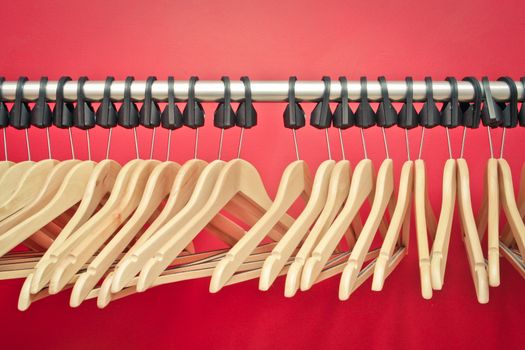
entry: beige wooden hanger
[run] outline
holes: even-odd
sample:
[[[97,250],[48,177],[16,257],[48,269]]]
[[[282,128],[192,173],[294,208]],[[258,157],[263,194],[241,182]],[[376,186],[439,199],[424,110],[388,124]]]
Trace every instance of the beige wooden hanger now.
[[[208,191],[196,187],[196,199],[187,205],[178,215],[182,218],[187,215],[191,219],[178,222],[174,219],[161,228],[156,237],[162,238],[149,247],[156,247],[149,253],[148,258],[154,255],[142,268],[137,287],[139,291],[145,290],[181,251],[187,243],[193,240],[197,235],[226,205],[232,198],[241,194],[264,210],[268,210],[272,202],[256,169],[249,163],[241,159],[236,159],[229,162],[213,175],[218,176],[216,181],[210,181]],[[290,217],[286,215],[280,220],[289,227],[292,221]],[[175,227],[179,228],[176,234],[167,236],[166,233],[172,232]],[[282,235],[274,235],[270,233],[270,237],[275,240],[279,239]],[[216,163],[212,162],[209,166]],[[201,177],[207,174],[203,173]],[[147,244],[153,241],[149,240]]]
[[[127,221],[115,234],[104,247],[100,246],[105,243],[105,240],[94,240],[88,250],[94,252],[102,250],[89,265],[86,271],[79,276],[73,288],[70,300],[70,305],[74,307],[79,305],[89,292],[93,288],[121,251],[123,251],[133,238],[141,229],[158,208],[161,203],[169,194],[180,166],[179,164],[172,162],[164,162],[153,169],[147,180],[143,194],[134,212]]]
[[[271,254],[265,261],[262,268],[259,283],[259,290],[268,290],[279,274],[292,254],[299,245],[308,231],[320,214],[326,202],[328,195],[331,175],[334,169],[335,161],[328,160],[321,163],[318,168],[315,175],[311,193],[309,200],[304,209],[294,222],[290,228],[276,245]]]
[[[518,196],[517,202],[518,210],[523,221],[525,217],[525,163],[521,169],[520,181],[519,185]],[[501,240],[506,246],[510,246],[514,243],[514,236],[511,231],[510,227],[507,222],[502,231]]]
[[[69,243],[67,255],[57,264],[50,281],[50,292],[53,294],[59,292],[82,266],[95,252],[115,231],[118,227],[124,223],[137,207],[146,185],[149,176],[155,167],[159,165],[159,161],[153,160],[147,160],[136,163],[136,167],[130,167],[131,171],[127,172],[125,166],[119,174],[119,178],[121,175],[127,180],[122,188],[113,191],[103,208],[76,231],[69,239],[76,242],[73,247]],[[79,238],[74,241],[73,237]]]
[[[348,196],[350,185],[350,181],[352,174],[350,163],[344,160],[337,163],[330,177],[330,181],[326,203],[320,215],[307,236],[289,268],[286,275],[285,288],[285,296],[290,297],[294,295],[300,287],[301,277],[305,261],[310,256],[312,251],[326,232],[343,206]],[[355,241],[355,235],[350,225],[345,234],[351,246]],[[358,226],[361,225],[359,220]]]
[[[506,160],[502,158],[498,159],[500,196],[500,200],[512,234],[513,234],[515,242],[521,255],[522,262],[525,262],[525,225],[521,217],[515,200],[514,193],[511,170]],[[513,263],[511,257],[506,250],[502,249],[503,254],[518,270],[523,276],[523,264],[517,265]],[[501,242],[500,245],[502,244],[509,248],[511,248],[505,244],[505,242]]]
[[[234,274],[238,268],[242,263],[259,244],[264,238],[270,230],[295,202],[299,196],[305,196],[309,198],[312,188],[312,182],[310,176],[310,171],[306,163],[301,160],[297,160],[289,165],[285,170],[281,179],[277,193],[274,201],[257,223],[241,238],[218,264],[213,273],[210,284],[210,292],[214,293],[219,291],[228,281]]]
[[[223,168],[232,162],[240,163],[232,172],[230,182],[241,181],[240,188],[241,194],[249,186],[255,184],[262,184],[259,174],[249,163],[237,159],[229,163],[219,160],[209,163],[200,174],[191,196],[184,207],[175,215],[168,220],[146,239],[134,247],[118,265],[115,272],[112,284],[112,292],[116,293],[125,287],[128,282],[142,269],[144,265],[170,238],[173,234],[173,230],[187,223],[203,206],[209,198]],[[257,202],[268,200],[271,204],[271,201],[266,193],[256,188],[247,191],[256,197],[254,202],[253,198],[243,199],[239,196],[235,199],[236,192],[232,196],[232,201],[226,200],[226,207],[233,208],[232,213],[243,220],[248,224],[253,224],[260,218],[262,206]],[[239,230],[237,226],[217,213],[205,226],[212,232],[217,233],[222,240],[232,242],[238,239]],[[282,228],[291,226],[292,219],[286,215],[281,219],[279,224],[269,235],[275,238],[281,237]],[[246,180],[247,176],[256,176],[253,180]],[[268,202],[263,203],[269,207]]]
[[[455,160],[451,158],[446,161],[443,174],[442,201],[442,205],[435,236],[434,242],[432,246],[430,263],[432,286],[433,290],[441,290],[445,271],[450,237],[456,199],[456,192],[457,184],[456,175],[457,169]]]
[[[489,298],[489,288],[487,271],[475,220],[473,214],[470,196],[469,174],[467,164],[465,160],[461,158],[456,160],[457,164],[458,198],[459,215],[462,225],[463,240],[466,248],[469,264],[476,291],[478,302],[483,304],[488,302]]]
[[[359,216],[359,211],[367,197],[371,203],[374,197],[375,176],[372,162],[367,156],[366,146],[363,132],[361,128],[361,138],[365,159],[361,160],[356,166],[352,175],[349,189],[345,204],[338,215],[312,252],[305,262],[302,273],[300,286],[301,290],[305,291],[311,288],[313,284],[319,281],[319,277],[324,267],[338,246],[341,239],[354,220]],[[294,293],[293,289],[289,290],[290,294]],[[352,249],[353,244],[348,248]]]
[[[75,205],[81,200],[85,190],[85,187],[90,177],[95,166],[94,162],[87,161],[78,163],[68,171],[65,177],[61,180],[62,184],[56,193],[47,204],[38,210],[31,205],[31,209],[35,210],[32,215],[9,230],[0,236],[0,245],[5,250],[9,251],[28,238],[34,233],[51,222],[63,213]],[[62,166],[67,162],[63,162],[59,165]],[[3,250],[0,250],[1,255]]]
[[[376,184],[376,190],[370,213],[356,242],[353,248],[347,263],[342,273],[340,282],[339,295],[340,300],[346,300],[355,289],[358,276],[376,232],[385,213],[394,191],[393,166],[393,161],[387,157],[383,162],[378,172]]]
[[[14,201],[10,201],[13,205],[16,201],[16,211],[10,214],[10,216],[0,221],[0,231],[2,234],[28,218],[47,204],[51,198],[55,195],[67,173],[76,165],[81,162],[78,160],[69,160],[61,162],[53,160],[47,160],[36,163],[34,168],[48,168],[40,174],[39,179],[34,181],[34,184],[38,184],[38,191],[33,193],[34,188],[29,191],[25,191],[34,185],[26,187],[20,191],[17,191],[14,195]],[[17,200],[18,195],[28,196],[30,200],[26,199],[20,201]],[[24,182],[33,183],[33,180],[25,179]],[[0,249],[0,255],[7,253]],[[40,182],[43,178],[46,181]],[[43,166],[42,162],[47,162]],[[32,172],[28,172],[30,175]],[[15,207],[11,207],[13,210]],[[23,202],[24,206],[21,205]]]
[[[410,212],[412,200],[412,193],[414,185],[414,162],[410,160],[410,156],[408,136],[407,130],[405,128],[405,136],[407,148],[407,156],[408,160],[404,163],[401,172],[397,201],[392,215],[391,220],[377,259],[375,264],[372,285],[372,290],[377,291],[381,291],[383,287],[387,274],[389,264],[388,263],[395,253],[397,243],[399,240],[400,246],[398,250],[403,252],[397,256],[403,258],[408,252],[410,221]]]
[[[71,234],[91,217],[106,195],[111,192],[118,174],[121,168],[119,164],[114,161],[106,159],[98,163],[95,167],[87,184],[82,198],[78,208],[72,217],[60,232],[44,255],[35,266],[34,274],[31,281],[31,293],[35,294],[43,288],[48,283],[53,269],[56,263],[61,257],[59,249]]]
[[[487,231],[487,241],[488,247],[487,252],[488,254],[487,267],[489,282],[490,286],[495,287],[499,286],[500,282],[499,251],[499,213],[500,209],[499,200],[498,161],[491,157],[487,162],[485,171],[483,197],[478,216],[477,230],[481,241]]]

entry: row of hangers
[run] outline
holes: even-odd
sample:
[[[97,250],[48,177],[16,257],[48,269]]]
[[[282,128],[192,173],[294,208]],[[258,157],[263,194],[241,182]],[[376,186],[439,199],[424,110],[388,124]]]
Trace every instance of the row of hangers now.
[[[421,110],[417,113],[412,96],[412,78],[406,78],[407,98],[398,114],[389,98],[385,78],[380,76],[382,99],[377,109],[373,109],[367,98],[366,77],[361,78],[361,99],[355,113],[349,106],[346,77],[339,78],[342,88],[341,97],[333,114],[330,108],[330,78],[324,76],[325,92],[309,116],[311,125],[326,132],[328,157],[312,175],[307,163],[300,159],[295,130],[306,126],[305,114],[294,93],[295,77],[290,77],[288,101],[284,114],[284,126],[292,130],[297,159],[285,168],[275,198],[270,197],[256,168],[240,157],[244,130],[257,125],[257,113],[252,103],[249,77],[242,77],[246,96],[235,112],[231,103],[230,80],[224,76],[224,97],[214,113],[214,125],[221,129],[218,159],[208,163],[197,158],[198,130],[204,123],[204,110],[195,96],[196,76],[190,79],[187,103],[182,113],[176,103],[173,77],[168,78],[168,101],[162,113],[151,92],[154,76],[147,79],[144,103],[140,109],[131,98],[130,89],[133,78],[127,77],[123,103],[118,110],[110,97],[112,77],[107,78],[102,102],[96,112],[84,94],[85,76],[79,79],[76,105],[63,99],[63,88],[69,77],[62,77],[58,83],[55,106],[52,111],[45,96],[47,78],[41,78],[39,98],[32,108],[23,99],[23,86],[27,78],[18,79],[16,97],[10,111],[5,103],[0,103],[0,125],[3,129],[6,161],[0,163],[0,187],[6,189],[0,195],[0,279],[25,278],[18,301],[19,310],[26,310],[32,302],[70,289],[70,306],[76,307],[86,300],[96,299],[99,307],[104,308],[112,301],[156,286],[197,278],[211,277],[209,289],[213,294],[228,285],[259,278],[259,290],[268,290],[279,276],[285,276],[285,296],[290,297],[328,278],[340,275],[339,298],[345,300],[372,275],[372,290],[381,291],[386,280],[408,252],[412,209],[415,216],[422,296],[427,299],[443,286],[454,211],[457,202],[463,239],[478,301],[485,304],[489,298],[489,286],[499,286],[499,254],[503,255],[525,279],[525,171],[522,172],[519,194],[515,197],[510,169],[503,156],[503,139],[500,158],[496,159],[492,151],[486,169],[483,202],[478,215],[474,215],[471,202],[468,165],[463,157],[466,129],[486,125],[490,142],[490,128],[503,127],[503,131],[525,123],[524,107],[519,112],[516,86],[510,78],[500,78],[510,86],[511,95],[508,103],[494,102],[487,79],[464,78],[475,86],[474,102],[459,102],[456,78],[447,78],[451,85],[452,98],[439,110],[432,96],[432,78],[426,78],[427,96]],[[97,162],[76,160],[70,132],[72,160],[60,161],[52,160],[48,134],[49,159],[36,162],[30,160],[14,164],[8,161],[5,130],[8,126],[25,131],[29,159],[30,151],[27,129],[31,126],[47,129],[51,127],[86,129],[89,150],[89,129],[98,126],[108,129],[106,159]],[[109,158],[112,128],[117,126],[132,129],[142,126],[155,130],[159,126],[169,130],[166,161],[138,159],[138,134],[134,133],[137,158],[122,166]],[[441,210],[437,219],[429,202],[425,164],[421,156],[425,130],[441,125],[446,131],[450,157],[444,166]],[[171,132],[185,125],[196,130],[194,158],[182,164],[170,161]],[[393,161],[389,156],[386,129],[395,125],[405,129],[407,160],[403,163],[397,189],[394,179]],[[342,130],[353,126],[360,127],[364,158],[353,167],[343,154]],[[377,172],[367,154],[364,130],[375,125],[381,128],[386,156]],[[221,155],[224,130],[235,126],[241,127],[237,159],[222,161]],[[231,248],[196,253],[193,241],[203,231],[216,236]],[[327,131],[331,125],[339,129],[343,160],[332,160]],[[461,154],[458,159],[453,158],[448,129],[464,126]],[[419,126],[422,131],[418,158],[411,161],[407,131]],[[300,197],[306,204],[296,219],[286,213]],[[487,261],[480,243],[486,233],[488,238]],[[370,210],[363,223],[361,216],[365,202],[370,202]],[[507,225],[500,230],[499,217],[501,207],[506,218]],[[379,249],[371,249],[378,232],[383,240]],[[156,140],[153,133],[151,151]],[[21,244],[28,250],[17,250]]]

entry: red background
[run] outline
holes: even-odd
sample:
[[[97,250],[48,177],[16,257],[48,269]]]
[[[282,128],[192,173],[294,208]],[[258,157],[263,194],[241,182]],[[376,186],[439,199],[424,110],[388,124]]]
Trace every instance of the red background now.
[[[121,80],[132,73],[139,80],[155,74],[160,80],[171,74],[180,80],[196,74],[202,79],[219,79],[223,74],[235,79],[247,74],[253,79],[286,79],[290,75],[309,80],[345,75],[354,80],[363,74],[374,80],[379,74],[398,81],[408,75],[421,80],[426,74],[440,80],[449,74],[461,78],[467,75],[496,77],[507,75],[517,79],[524,71],[525,2],[521,1],[341,1],[121,1],[2,1],[2,30],[0,72],[12,81],[22,74],[31,78],[87,75],[100,81],[110,74]],[[36,302],[26,313],[15,309],[22,280],[0,282],[2,344],[7,347],[73,348],[77,349],[214,347],[219,348],[346,348],[350,347],[393,348],[505,348],[522,345],[525,281],[502,259],[501,286],[490,290],[490,304],[478,305],[456,219],[453,233],[444,289],[427,302],[420,296],[416,243],[413,231],[410,254],[395,270],[380,293],[371,292],[369,280],[346,302],[337,301],[337,276],[291,299],[284,298],[282,277],[268,292],[258,292],[256,280],[229,287],[214,295],[208,293],[208,279],[167,285],[112,303],[104,310],[98,310],[94,302],[86,302],[77,309],[68,308],[68,292]],[[282,104],[258,104],[259,126],[247,132],[242,156],[257,166],[271,194],[275,193],[282,170],[295,156],[290,132],[282,127]],[[436,213],[440,206],[442,166],[448,155],[444,130],[438,127],[427,134],[423,155],[427,162],[431,195]],[[485,129],[468,132],[465,155],[470,165],[472,194],[476,210],[481,197],[483,170],[489,154]],[[314,170],[326,156],[323,132],[307,128],[299,131],[299,150]],[[505,152],[517,180],[523,157],[523,129],[509,130]],[[134,157],[131,133],[120,130],[114,133],[112,157],[122,162]],[[186,129],[175,132],[172,159],[182,162],[192,155],[193,133]],[[208,121],[202,133],[199,156],[207,160],[215,159],[219,132]],[[390,149],[398,170],[406,156],[402,131],[388,130]],[[358,131],[351,129],[344,133],[347,155],[354,165],[363,156]],[[368,150],[377,167],[385,154],[378,129],[367,130]],[[9,129],[8,135],[11,159],[22,160],[26,157],[23,134]],[[65,131],[51,131],[55,158],[66,159],[70,154]],[[44,131],[30,130],[33,159],[46,157]],[[95,160],[104,157],[106,131],[93,131],[93,152]],[[227,131],[223,157],[230,158],[236,154],[238,131]],[[166,134],[160,130],[154,156],[164,159]],[[78,156],[86,158],[83,133],[74,132]],[[140,130],[142,155],[148,155],[150,131]],[[454,153],[459,154],[461,130],[451,131]],[[331,129],[333,156],[339,157],[337,133]],[[419,131],[410,133],[413,155],[417,150]],[[499,149],[500,131],[494,131],[494,141]],[[216,106],[207,103],[208,116]],[[308,113],[313,105],[304,104]]]

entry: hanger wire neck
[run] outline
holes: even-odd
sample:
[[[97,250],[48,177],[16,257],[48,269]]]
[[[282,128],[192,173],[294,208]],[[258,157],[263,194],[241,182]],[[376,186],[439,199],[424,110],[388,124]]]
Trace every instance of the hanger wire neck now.
[[[109,130],[107,140],[106,154],[105,157],[106,160],[109,159],[110,149],[111,145],[112,133],[112,128],[109,128]]]
[[[466,130],[467,130],[465,126],[463,127],[462,140],[460,154],[460,159],[463,159],[464,155],[464,150],[466,139]]]
[[[8,161],[8,154],[7,141],[6,136],[7,136],[6,132],[6,128],[4,128],[2,129],[3,133],[3,140],[4,152],[5,160]]]
[[[325,136],[327,148],[328,155],[328,159],[331,160],[332,160],[332,155],[330,143],[328,131],[328,128],[325,128]]]
[[[293,139],[295,148],[296,158],[298,160],[300,160],[298,145],[296,131],[296,129],[292,129]]]
[[[506,127],[503,127],[502,137],[500,151],[500,159],[503,159],[504,148],[506,136]]]
[[[172,134],[173,130],[170,129],[168,132],[167,145],[166,157],[166,161],[169,161],[170,159],[171,144]]]
[[[447,140],[448,151],[449,155],[449,159],[453,159],[452,152],[451,142],[450,137],[449,128],[447,127],[445,127],[446,134]]]
[[[342,159],[345,160],[346,160],[346,157],[344,144],[343,140],[342,129],[338,129],[339,138],[341,150],[342,155]]]
[[[26,144],[28,159],[30,161],[32,161],[30,145],[28,129],[27,127],[25,130],[25,136]]]
[[[156,131],[157,128],[155,127],[153,128],[152,129],[152,136],[150,148],[150,152],[149,159],[153,159],[153,154],[155,145]]]
[[[218,160],[221,160],[223,144],[224,134],[224,128],[221,128],[221,131],[219,141],[218,158]]]
[[[384,144],[386,159],[390,159],[388,144],[386,135],[386,131],[384,127],[381,127],[382,135]]]
[[[365,135],[364,137],[364,132],[363,128],[360,128],[360,132],[362,144],[364,156],[364,159],[368,159],[368,154],[366,144]]]
[[[425,134],[425,129],[422,125],[421,127],[421,131],[420,142],[418,155],[418,159],[421,159],[422,155],[423,146]]]
[[[91,147],[90,136],[89,129],[86,129],[86,138],[87,144],[88,156],[88,160],[90,161],[92,160],[91,151]]]
[[[199,129],[197,128],[195,128],[195,132],[194,149],[194,159],[197,159],[198,150],[199,134]]]
[[[70,144],[71,156],[73,160],[77,158],[76,157],[74,145],[73,139],[72,128],[70,127],[69,126],[68,131]]]
[[[487,131],[489,144],[490,156],[491,159],[494,158],[494,154],[492,138],[490,128],[491,127],[487,126]]]
[[[410,149],[408,133],[408,129],[405,129],[405,143],[407,156],[407,160],[409,161],[411,160]]]
[[[136,155],[136,159],[140,159],[138,143],[138,140],[136,127],[133,128],[134,139],[135,151]]]
[[[241,152],[243,141],[245,127],[241,127],[241,131],[240,131],[238,147],[237,154],[237,158],[240,159],[241,157]]]

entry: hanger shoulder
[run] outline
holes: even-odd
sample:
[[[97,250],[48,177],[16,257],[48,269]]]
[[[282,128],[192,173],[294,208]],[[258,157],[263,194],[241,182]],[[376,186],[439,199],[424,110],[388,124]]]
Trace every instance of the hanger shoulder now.
[[[45,188],[46,182],[53,169],[59,162],[55,160],[45,160],[36,163],[25,172],[17,188],[12,194],[0,207],[0,220],[3,220],[33,201],[38,194]]]
[[[14,163],[9,161],[0,161],[0,184],[2,181],[3,176]]]
[[[304,209],[290,228],[277,244],[271,254],[265,261],[262,268],[259,283],[259,290],[268,290],[279,274],[310,228],[321,212],[326,202],[329,190],[328,190],[332,173],[336,164],[335,161],[327,160],[320,164],[315,175],[311,195]]]
[[[25,178],[25,174],[35,165],[35,162],[29,161],[23,161],[25,162],[16,163],[9,167],[0,179],[0,188],[4,189],[0,193],[0,205],[3,205],[13,194],[17,189],[21,183],[23,178]]]
[[[311,193],[311,182],[309,179],[309,169],[304,161],[295,161],[288,166],[284,172],[274,201],[267,211],[261,218],[233,247],[217,265],[212,275],[210,286],[210,292],[216,292],[220,290],[234,274],[237,269],[264,238],[270,230],[286,212],[302,193]]]
[[[321,213],[303,243],[289,268],[286,276],[285,291],[285,296],[291,297],[296,293],[300,286],[301,277],[305,261],[310,256],[312,251],[326,232],[343,206],[348,196],[350,186],[351,174],[350,163],[347,161],[341,161],[336,164],[332,172],[328,189],[328,196]],[[353,232],[348,233],[353,237]],[[351,232],[351,226],[348,227]]]
[[[148,177],[155,166],[159,164],[159,161],[148,160],[146,161],[141,161],[130,175],[126,186],[123,186],[122,191],[112,192],[108,201],[102,209],[77,230],[74,234],[78,239],[61,261],[58,262],[56,266],[50,281],[50,292],[54,294],[61,290],[84,264],[114,232],[119,226],[123,224],[126,220],[136,208],[144,190]]]
[[[476,291],[478,302],[484,304],[488,302],[489,298],[489,290],[488,277],[485,265],[485,261],[472,209],[470,194],[469,173],[467,164],[464,159],[457,159],[458,202],[459,214],[462,224],[463,239],[467,252],[470,268]]]
[[[348,196],[344,205],[341,211],[325,234],[314,249],[311,255],[305,263],[301,279],[301,288],[309,289],[314,283],[324,267],[332,255],[348,227],[356,217],[364,201],[368,197],[374,186],[373,177],[374,170],[371,160],[366,159],[359,162],[355,168],[352,177]]]
[[[420,274],[421,292],[424,299],[430,299],[433,293],[431,281],[429,244],[428,239],[428,219],[426,207],[428,205],[427,197],[426,174],[424,161],[420,159],[415,161],[414,171],[415,175],[414,184],[415,220]]]
[[[455,206],[457,182],[456,177],[457,168],[455,159],[449,159],[445,164],[443,175],[442,202],[441,210],[437,227],[436,234],[431,253],[431,269],[432,287],[436,290],[441,290],[443,283],[444,276],[446,265],[450,237]]]
[[[145,186],[144,192],[136,209],[129,219],[102,249],[89,265],[86,271],[80,275],[73,287],[70,300],[70,305],[74,307],[78,306],[87,296],[90,291],[94,288],[102,276],[131,241],[139,232],[164,199],[168,196],[177,173],[180,167],[177,163],[170,162],[166,162],[156,166],[152,171]]]
[[[392,215],[390,223],[378,257],[375,265],[372,286],[372,290],[378,291],[382,290],[386,275],[388,264],[393,254],[401,232],[406,221],[405,219],[408,214],[409,216],[413,184],[413,161],[406,161],[403,166],[400,177],[400,182],[396,205]]]
[[[517,202],[518,208],[520,215],[523,220],[525,217],[525,164],[522,166],[519,187],[518,198]],[[506,223],[502,232],[502,236],[501,240],[508,246],[512,244],[514,237],[510,229],[510,226]]]
[[[517,245],[524,263],[525,261],[525,226],[518,209],[515,198],[511,171],[509,166],[505,159],[498,159],[499,178],[500,190],[500,198],[504,212]]]
[[[94,166],[93,162],[81,162],[73,167],[67,174],[63,180],[62,184],[52,199],[44,206],[39,210],[34,207],[35,213],[0,236],[0,245],[3,250],[10,250],[28,238],[34,233],[50,223],[66,211],[79,202],[82,197],[87,182]]]
[[[39,261],[36,266],[31,281],[31,293],[35,294],[43,288],[49,280],[51,268],[58,259],[59,255],[53,256],[71,234],[75,230],[88,220],[107,193],[109,193],[113,187],[116,178],[121,168],[119,164],[111,160],[104,160],[96,164],[89,179],[79,206],[71,218],[55,238],[52,244]]]
[[[354,289],[357,278],[363,264],[376,232],[388,205],[394,189],[393,168],[393,163],[391,159],[387,159],[383,161],[378,173],[375,196],[369,215],[352,251],[341,277],[339,292],[339,298],[346,301]]]

